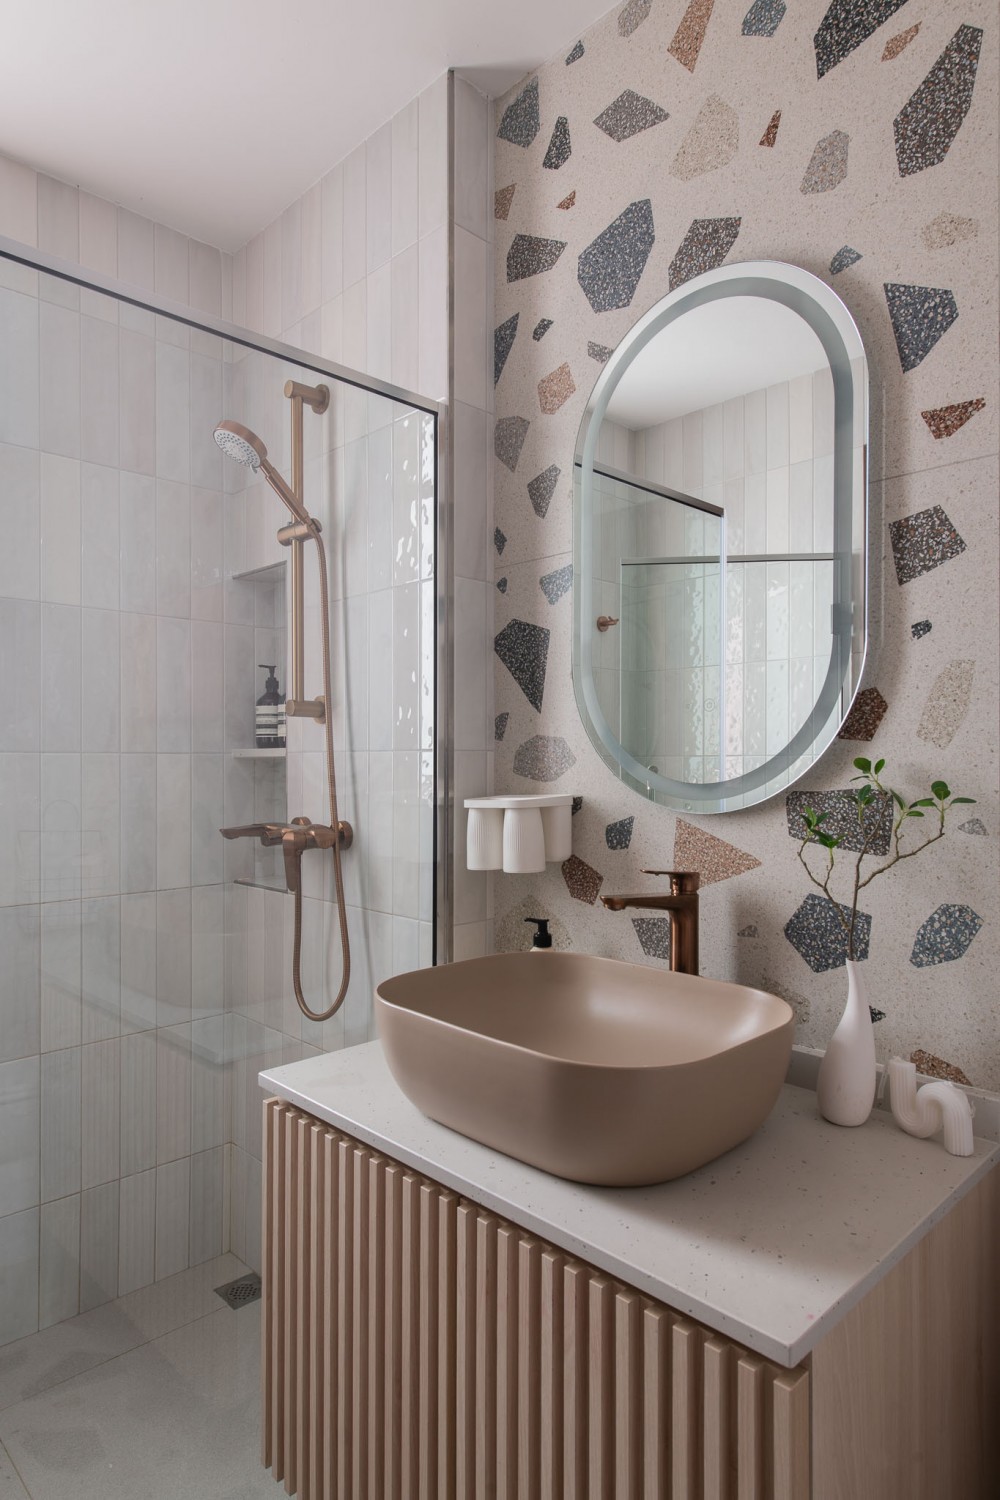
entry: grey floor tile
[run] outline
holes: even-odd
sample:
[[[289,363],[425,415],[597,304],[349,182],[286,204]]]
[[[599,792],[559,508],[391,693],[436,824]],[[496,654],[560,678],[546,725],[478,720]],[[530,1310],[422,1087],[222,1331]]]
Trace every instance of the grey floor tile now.
[[[5,1447],[0,1443],[0,1500],[31,1500],[22,1482]]]
[[[103,1364],[11,1408],[0,1416],[0,1437],[24,1479],[32,1500],[188,1500],[272,1500],[279,1490],[259,1462],[259,1362],[260,1308],[258,1304],[234,1312],[224,1308]]]
[[[0,1411],[72,1378],[142,1344],[215,1311],[221,1305],[213,1288],[244,1273],[246,1267],[234,1256],[227,1254],[40,1332],[0,1348]]]

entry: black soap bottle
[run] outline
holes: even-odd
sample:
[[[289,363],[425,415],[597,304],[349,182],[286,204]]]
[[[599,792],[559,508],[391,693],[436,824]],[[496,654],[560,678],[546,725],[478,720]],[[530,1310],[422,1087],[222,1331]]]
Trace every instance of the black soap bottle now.
[[[262,749],[284,749],[286,744],[284,699],[279,690],[274,665],[258,664],[269,674],[266,680],[265,691],[256,701],[256,747]]]

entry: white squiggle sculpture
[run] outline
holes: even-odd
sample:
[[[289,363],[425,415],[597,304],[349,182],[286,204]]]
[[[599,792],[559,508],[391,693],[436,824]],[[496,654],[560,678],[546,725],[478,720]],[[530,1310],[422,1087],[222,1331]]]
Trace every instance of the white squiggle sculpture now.
[[[944,1148],[951,1154],[965,1157],[974,1153],[972,1111],[968,1098],[953,1084],[944,1080],[925,1084],[918,1091],[916,1085],[916,1065],[896,1056],[888,1064],[891,1111],[898,1125],[905,1131],[919,1138],[927,1138],[944,1125]]]

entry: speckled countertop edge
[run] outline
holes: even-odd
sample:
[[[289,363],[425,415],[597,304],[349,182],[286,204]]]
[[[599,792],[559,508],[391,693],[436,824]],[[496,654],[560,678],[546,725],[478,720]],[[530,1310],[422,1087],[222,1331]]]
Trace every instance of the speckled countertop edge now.
[[[714,1330],[787,1367],[800,1363],[830,1330],[1000,1159],[1000,1145],[977,1138],[974,1157],[952,1158],[937,1141],[919,1141],[903,1133],[879,1110],[860,1130],[843,1130],[818,1118],[812,1093],[786,1084],[771,1117],[749,1141],[694,1174],[653,1188],[607,1189],[566,1182],[497,1153],[426,1118],[406,1099],[391,1076],[378,1042],[261,1072],[260,1087],[316,1116]]]

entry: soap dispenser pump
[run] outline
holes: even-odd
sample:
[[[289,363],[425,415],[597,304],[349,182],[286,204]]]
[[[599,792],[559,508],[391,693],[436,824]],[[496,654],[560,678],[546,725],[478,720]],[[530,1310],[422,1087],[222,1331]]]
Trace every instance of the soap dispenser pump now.
[[[552,950],[553,940],[548,925],[548,919],[528,917],[524,921],[536,925],[536,930],[530,952],[538,952]]]
[[[255,737],[257,749],[284,749],[286,742],[284,700],[279,690],[275,665],[257,664],[269,674],[266,680],[265,691],[257,700],[256,707]]]

